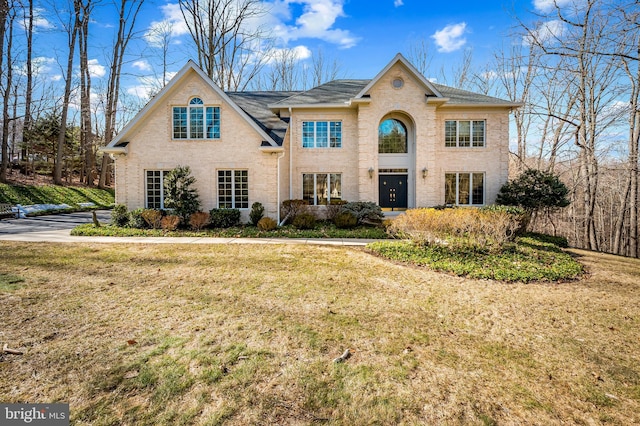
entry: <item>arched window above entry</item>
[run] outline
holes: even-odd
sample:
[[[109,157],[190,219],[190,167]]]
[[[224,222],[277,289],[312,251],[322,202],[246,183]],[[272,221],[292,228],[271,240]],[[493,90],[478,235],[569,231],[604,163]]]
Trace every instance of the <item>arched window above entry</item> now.
[[[189,103],[191,105],[202,105],[204,104],[202,100],[200,98],[196,97],[192,99],[191,100]]]
[[[408,153],[407,133],[407,127],[400,121],[394,118],[390,118],[385,120],[380,124],[378,133],[379,137],[378,142],[378,152],[381,154],[393,154]]]

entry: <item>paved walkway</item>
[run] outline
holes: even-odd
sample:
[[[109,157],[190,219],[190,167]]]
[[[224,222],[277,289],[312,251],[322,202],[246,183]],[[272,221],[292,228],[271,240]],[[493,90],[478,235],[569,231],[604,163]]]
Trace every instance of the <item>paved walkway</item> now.
[[[8,219],[0,220],[0,241],[44,242],[75,243],[89,242],[94,243],[134,243],[157,244],[302,244],[344,246],[362,246],[377,240],[359,239],[300,239],[278,238],[222,238],[200,237],[107,237],[71,236],[69,231],[78,225],[92,222],[91,212],[81,212],[79,213],[52,215],[21,219]],[[98,211],[97,216],[102,223],[107,223],[110,218],[110,211]]]

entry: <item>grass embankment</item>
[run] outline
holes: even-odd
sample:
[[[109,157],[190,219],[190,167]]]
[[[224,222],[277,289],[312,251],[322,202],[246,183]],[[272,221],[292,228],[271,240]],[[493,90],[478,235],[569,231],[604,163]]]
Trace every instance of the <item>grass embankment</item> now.
[[[398,264],[355,249],[290,245],[184,245],[31,244],[2,242],[0,304],[4,309],[1,342],[24,351],[24,355],[3,355],[0,364],[0,394],[6,403],[29,401],[70,403],[72,425],[272,424],[530,424],[640,424],[640,408],[640,260],[576,251],[591,272],[580,280],[559,284],[510,284],[462,278]],[[331,361],[349,347],[354,355],[341,365]]]
[[[92,203],[99,207],[109,207],[113,205],[114,201],[114,194],[112,190],[105,190],[94,188],[49,185],[43,186],[24,186],[0,184],[0,203],[18,204],[23,205],[46,204],[66,204],[70,206],[72,211],[81,209],[80,204],[85,203]]]

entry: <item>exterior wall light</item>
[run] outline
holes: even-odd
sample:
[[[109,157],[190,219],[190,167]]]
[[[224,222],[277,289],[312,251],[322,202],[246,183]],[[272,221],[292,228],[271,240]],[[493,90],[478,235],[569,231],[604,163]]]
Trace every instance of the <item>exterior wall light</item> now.
[[[368,170],[368,172],[370,179],[373,179],[374,174],[374,170],[375,171],[373,167],[370,167]]]
[[[428,171],[429,170],[425,167],[421,170],[422,172],[422,178],[425,179],[426,179]]]

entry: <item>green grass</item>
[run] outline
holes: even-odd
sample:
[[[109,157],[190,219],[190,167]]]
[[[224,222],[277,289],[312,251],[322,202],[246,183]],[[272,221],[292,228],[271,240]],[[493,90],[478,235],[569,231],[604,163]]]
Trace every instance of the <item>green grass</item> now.
[[[70,206],[74,206],[80,203],[93,203],[99,207],[107,207],[113,205],[114,201],[114,195],[113,190],[106,190],[94,188],[59,186],[52,185],[40,186],[20,186],[16,185],[0,184],[0,203],[19,204],[23,205],[44,204],[67,204]]]
[[[583,272],[583,267],[569,254],[563,251],[557,246],[536,235],[531,235],[517,239],[516,243],[507,247],[498,253],[475,249],[450,248],[438,245],[426,246],[418,245],[408,241],[371,243],[367,246],[372,252],[389,259],[427,267],[437,271],[478,279],[488,279],[511,282],[550,281],[560,281],[578,278]]]
[[[0,292],[8,292],[13,291],[21,287],[23,282],[26,280],[23,277],[11,274],[0,273]]]
[[[208,237],[231,238],[348,238],[371,239],[386,239],[390,236],[381,228],[362,226],[351,229],[340,229],[329,223],[321,222],[312,230],[299,230],[289,225],[278,228],[272,231],[261,231],[255,226],[241,226],[224,229],[210,229],[199,231],[190,231],[186,230],[170,231],[147,229],[125,228],[108,225],[97,228],[90,224],[78,226],[71,231],[71,235],[78,236],[90,236],[153,237],[166,236],[175,237]]]

